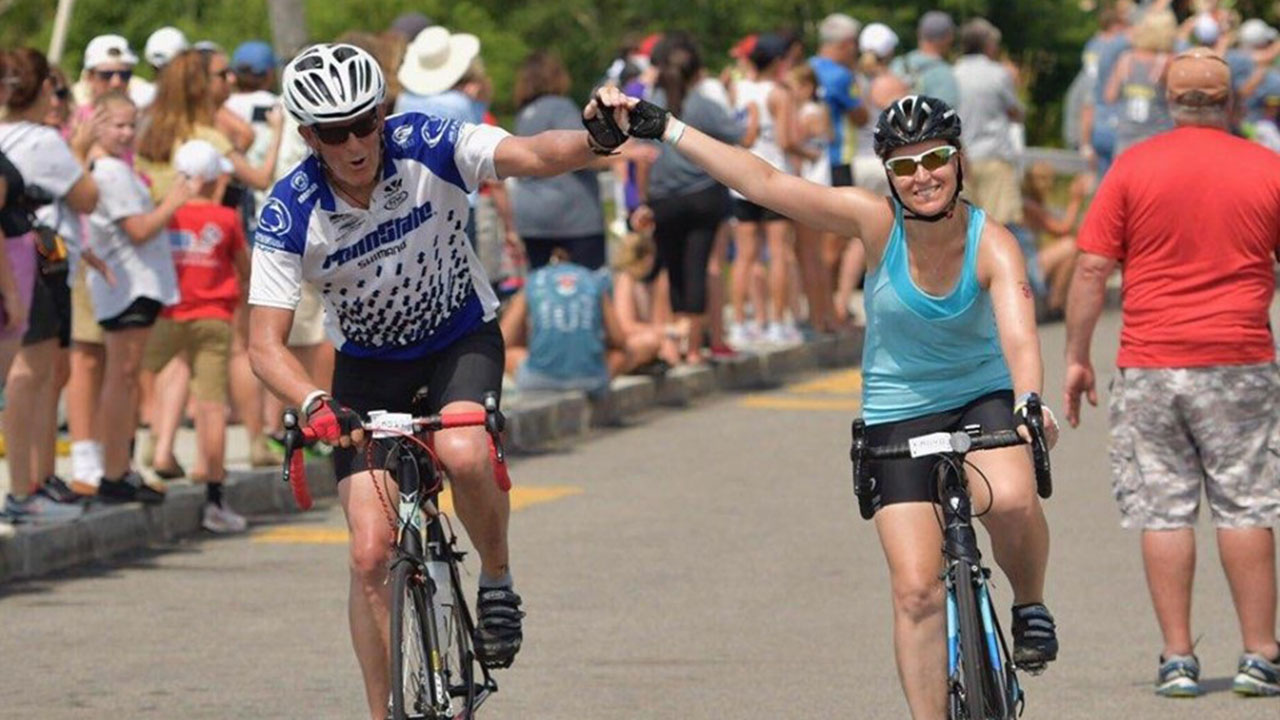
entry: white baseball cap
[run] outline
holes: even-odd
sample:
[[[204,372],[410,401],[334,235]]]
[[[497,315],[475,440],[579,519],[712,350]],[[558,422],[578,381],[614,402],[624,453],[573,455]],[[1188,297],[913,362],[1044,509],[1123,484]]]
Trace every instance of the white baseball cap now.
[[[87,69],[93,69],[103,64],[117,62],[127,65],[131,67],[137,64],[138,58],[129,47],[127,39],[119,35],[109,34],[96,36],[86,46],[83,65]]]
[[[1207,45],[1211,45],[1215,43],[1220,36],[1221,29],[1217,21],[1211,13],[1200,13],[1196,18],[1193,27],[1193,32],[1196,39],[1200,44]]]
[[[1270,26],[1263,20],[1255,18],[1245,21],[1239,28],[1238,35],[1241,45],[1250,48],[1257,48],[1268,44],[1277,39],[1278,33],[1276,29]]]
[[[859,37],[859,48],[865,52],[869,52],[882,59],[890,57],[894,54],[899,43],[899,39],[895,32],[885,24],[879,23],[870,23],[862,31]]]
[[[146,42],[144,49],[144,58],[152,65],[157,68],[165,65],[181,52],[189,48],[188,40],[182,31],[172,26],[166,26],[158,29],[151,34]]]
[[[233,169],[232,163],[210,143],[203,140],[190,140],[179,147],[172,159],[172,165],[177,172],[194,178],[199,178],[205,181],[212,181],[222,175],[231,173]]]

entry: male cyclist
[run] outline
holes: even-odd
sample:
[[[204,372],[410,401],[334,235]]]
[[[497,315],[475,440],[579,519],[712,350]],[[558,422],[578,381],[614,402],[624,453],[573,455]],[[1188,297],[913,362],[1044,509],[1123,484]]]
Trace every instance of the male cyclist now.
[[[258,219],[252,270],[250,352],[253,370],[274,393],[302,407],[307,423],[332,445],[339,497],[351,532],[349,617],[354,647],[362,670],[371,717],[382,720],[389,692],[387,568],[394,535],[381,502],[396,495],[378,447],[364,449],[359,415],[375,409],[407,412],[416,389],[427,385],[431,412],[477,411],[486,391],[500,391],[505,351],[495,315],[498,302],[465,233],[467,194],[485,180],[526,175],[553,175],[577,169],[610,150],[579,131],[549,131],[530,137],[512,137],[501,129],[410,113],[384,118],[385,80],[372,56],[349,44],[315,45],[298,55],[283,71],[282,98],[312,154],[276,184]],[[480,555],[477,654],[490,667],[508,667],[521,646],[523,615],[508,565],[509,500],[495,485],[489,458],[489,438],[481,427],[438,432],[435,447],[450,476],[457,511]],[[317,388],[285,344],[304,280],[319,290],[327,310],[327,331],[338,349],[331,395]]]
[[[861,238],[867,254],[867,336],[863,359],[863,412],[871,445],[902,442],[923,433],[959,430],[974,422],[989,430],[1022,428],[1018,418],[1029,396],[1042,390],[1042,366],[1031,295],[1022,255],[1012,235],[977,207],[958,201],[962,186],[961,122],[955,111],[938,98],[911,95],[892,103],[878,116],[874,147],[886,171],[892,197],[879,197],[859,188],[819,186],[779,170],[741,149],[735,149],[689,127],[659,107],[631,98],[603,101],[634,137],[659,139],[752,201],[817,229]],[[932,459],[876,461],[870,468],[877,481],[875,522],[889,567],[895,618],[894,640],[901,682],[914,720],[940,720],[946,716],[945,613],[941,548]],[[1058,645],[1053,617],[1042,603],[1050,533],[1036,494],[1031,457],[1024,447],[974,452],[968,459],[989,482],[973,484],[974,506],[988,509],[981,519],[989,532],[995,558],[1008,577],[1014,593],[1013,628],[1016,661],[1023,667],[1040,669],[1056,658]],[[1057,428],[1050,413],[1045,426],[1050,446],[1056,441]]]

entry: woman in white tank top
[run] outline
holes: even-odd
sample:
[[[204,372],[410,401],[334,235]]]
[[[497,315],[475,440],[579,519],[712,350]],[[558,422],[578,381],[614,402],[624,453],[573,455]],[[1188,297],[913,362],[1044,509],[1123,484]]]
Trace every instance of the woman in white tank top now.
[[[793,322],[787,321],[785,310],[789,296],[791,222],[784,216],[755,204],[733,193],[733,213],[738,222],[735,234],[736,254],[732,269],[731,300],[733,312],[729,341],[735,347],[761,340],[774,344],[798,342],[800,337]],[[751,152],[781,171],[792,172],[786,153],[808,158],[814,151],[805,147],[797,130],[792,92],[782,80],[790,68],[787,53],[791,43],[780,35],[767,33],[759,36],[749,58],[757,73],[757,79],[741,81],[735,86],[735,107],[740,111],[754,106],[760,130],[755,142],[749,148]],[[768,245],[770,264],[768,275],[769,300],[766,308],[756,307],[754,321],[751,326],[746,325],[745,306],[752,269],[759,256],[761,229]],[[764,321],[767,316],[768,325],[765,331]]]

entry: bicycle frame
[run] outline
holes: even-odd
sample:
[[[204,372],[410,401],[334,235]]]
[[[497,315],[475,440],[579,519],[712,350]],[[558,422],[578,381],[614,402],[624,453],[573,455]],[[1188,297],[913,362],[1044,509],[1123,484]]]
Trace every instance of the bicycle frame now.
[[[960,639],[959,616],[956,594],[956,583],[961,581],[956,567],[961,563],[968,563],[971,568],[984,639],[984,645],[995,676],[1008,678],[1009,684],[1006,703],[1012,707],[1023,703],[1023,694],[1015,674],[1005,672],[1006,667],[1012,667],[998,621],[995,615],[988,585],[989,570],[983,566],[975,529],[972,524],[972,501],[967,489],[967,478],[962,464],[939,459],[936,470],[939,484],[944,533],[943,554],[947,558],[942,577],[946,595],[947,640],[948,654],[948,678],[955,683],[960,669]]]
[[[397,482],[398,497],[397,557],[393,562],[414,562],[427,580],[433,611],[430,621],[438,648],[447,644],[455,630],[442,620],[440,609],[442,605],[458,611],[463,623],[463,630],[468,637],[474,638],[475,628],[470,609],[461,595],[461,579],[458,566],[463,554],[456,549],[457,536],[446,531],[437,505],[438,491],[443,484],[443,471],[431,456],[425,456],[410,444],[397,446],[388,469]],[[442,658],[434,652],[429,661],[432,676],[430,685],[436,692],[435,702],[442,708],[450,705],[450,690]],[[470,710],[472,714],[498,688],[489,670],[477,662],[482,677],[470,680],[476,685],[476,695]],[[439,573],[446,568],[448,588],[442,588],[444,577]],[[469,717],[465,709],[462,717]]]

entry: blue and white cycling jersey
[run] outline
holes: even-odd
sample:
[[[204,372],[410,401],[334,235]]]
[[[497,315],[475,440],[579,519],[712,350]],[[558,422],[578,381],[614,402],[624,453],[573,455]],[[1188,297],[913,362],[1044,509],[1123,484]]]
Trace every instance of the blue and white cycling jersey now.
[[[486,179],[495,179],[494,150],[509,134],[498,127],[450,121],[413,112],[387,118],[384,131],[382,179],[372,194],[368,209],[351,206],[331,190],[317,155],[311,155],[276,183],[260,212],[254,246],[249,303],[294,310],[300,299],[304,279],[319,291],[327,310],[326,331],[339,351],[353,356],[403,360],[421,357],[441,349],[495,315],[498,301],[464,231],[469,209],[467,195]]]

